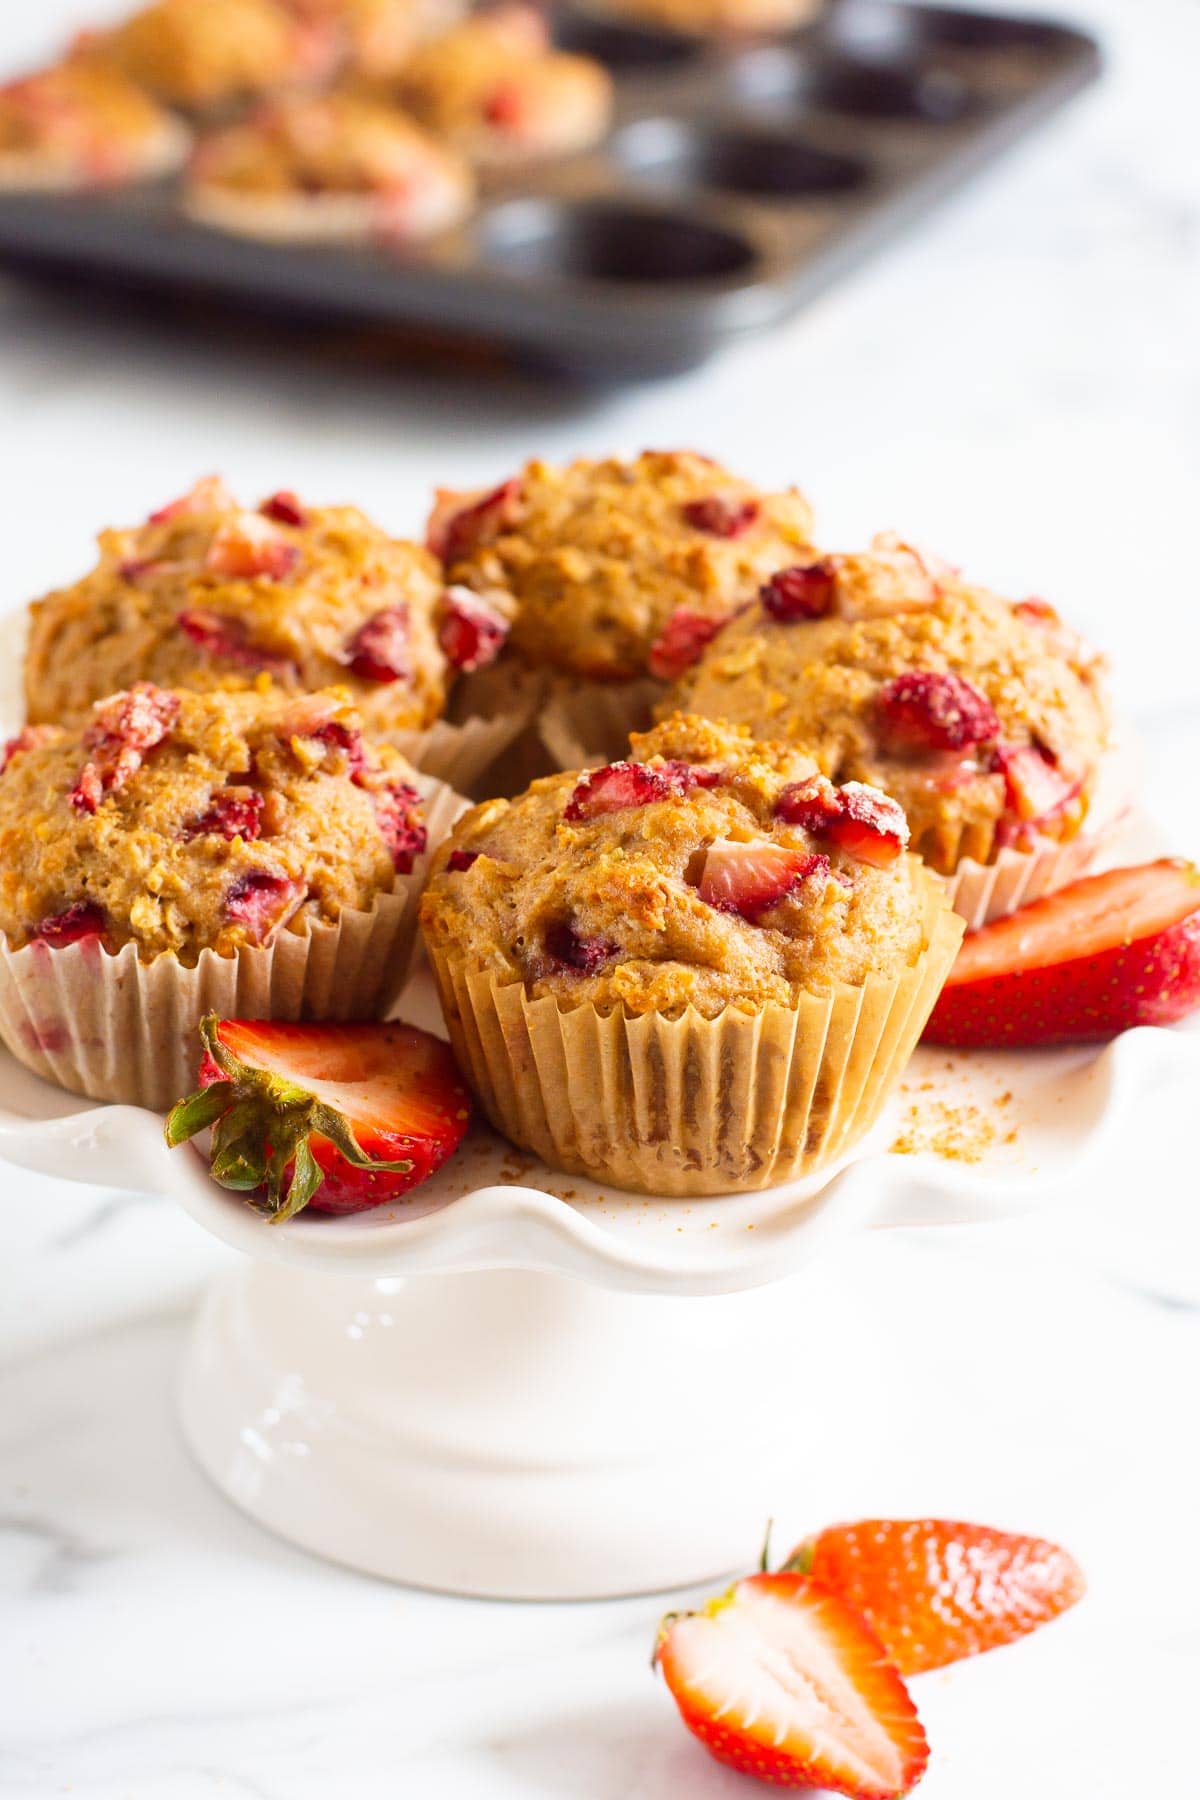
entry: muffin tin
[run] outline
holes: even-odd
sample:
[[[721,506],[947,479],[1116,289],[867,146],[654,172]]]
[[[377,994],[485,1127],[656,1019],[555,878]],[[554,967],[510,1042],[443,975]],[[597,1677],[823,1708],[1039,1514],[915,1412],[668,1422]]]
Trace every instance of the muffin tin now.
[[[574,374],[661,374],[697,364],[727,341],[790,314],[922,209],[1046,117],[1099,72],[1099,47],[1084,33],[1055,23],[876,0],[835,0],[820,22],[783,39],[707,42],[570,8],[556,16],[556,40],[604,61],[617,81],[613,130],[600,149],[492,179],[468,223],[409,251],[276,245],[225,236],[182,217],[170,185],[83,196],[0,194],[0,265],[106,277],[209,297],[272,316],[475,343]]]

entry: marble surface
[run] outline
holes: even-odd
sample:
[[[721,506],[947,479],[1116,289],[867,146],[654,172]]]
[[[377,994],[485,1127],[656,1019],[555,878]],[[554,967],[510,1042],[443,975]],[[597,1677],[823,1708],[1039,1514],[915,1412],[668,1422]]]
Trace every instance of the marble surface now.
[[[294,345],[192,331],[0,282],[0,512],[6,537],[0,609],[82,568],[96,526],[134,516],[212,467],[252,494],[281,485],[361,503],[398,528],[415,525],[434,479],[465,485],[503,473],[518,456],[693,442],[760,478],[804,483],[834,544],[894,523],[1009,590],[1045,592],[1112,650],[1121,700],[1148,746],[1150,806],[1181,851],[1200,852],[1194,524],[1200,457],[1200,199],[1194,87],[1200,28],[1195,0],[1098,0],[1063,10],[1103,28],[1111,62],[1106,84],[795,323],[685,380],[605,394],[339,364]],[[710,1800],[749,1791],[693,1747],[645,1666],[658,1600],[534,1608],[474,1603],[392,1588],[308,1561],[233,1514],[191,1467],[175,1433],[172,1382],[193,1297],[227,1254],[164,1206],[0,1171],[0,1795],[6,1800],[197,1800],[412,1796],[433,1800]],[[1200,1361],[1200,1249],[1190,1108],[1149,1106],[1129,1154],[1036,1220],[985,1229],[867,1235],[830,1255],[825,1279],[871,1311],[888,1422],[876,1470],[845,1497],[848,1510],[955,1512],[1060,1536],[1085,1563],[1092,1592],[1077,1612],[1028,1643],[916,1684],[935,1754],[923,1791],[935,1800],[1130,1800],[1160,1785],[1183,1792],[1194,1766],[1190,1706],[1200,1665],[1193,1388]],[[0,65],[13,65],[101,6],[49,0],[0,19]],[[762,1494],[783,1535],[811,1526],[796,1495]],[[798,1369],[780,1429],[802,1430],[809,1369]],[[869,1404],[845,1432],[869,1430]]]

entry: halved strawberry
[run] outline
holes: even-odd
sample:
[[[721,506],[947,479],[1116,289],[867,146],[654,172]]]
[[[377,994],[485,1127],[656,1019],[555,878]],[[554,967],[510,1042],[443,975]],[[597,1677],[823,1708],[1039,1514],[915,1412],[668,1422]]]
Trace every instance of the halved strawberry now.
[[[999,736],[1000,722],[989,699],[966,680],[950,672],[910,670],[884,683],[876,698],[879,735],[888,749],[902,753],[922,754],[931,751],[962,750]]]
[[[1016,821],[1031,826],[1052,817],[1080,792],[1080,780],[1070,778],[1060,770],[1051,754],[1037,745],[1018,747],[1000,747],[995,754],[996,763],[1005,777],[1006,809]]]
[[[801,1574],[762,1574],[741,1580],[699,1612],[667,1616],[660,1629],[655,1656],[687,1727],[717,1760],[762,1781],[782,1787],[815,1787],[866,1800],[895,1800],[916,1785],[929,1761],[926,1737],[906,1688],[871,1628],[832,1591]]]
[[[1068,1552],[1045,1540],[960,1522],[935,1519],[869,1520],[830,1527],[798,1546],[783,1566],[831,1587],[869,1622],[902,1675],[920,1673],[1009,1643],[1059,1615],[1080,1600],[1086,1588],[1081,1570]]]
[[[718,910],[737,914],[752,922],[785,898],[802,882],[811,878],[827,879],[831,869],[827,858],[766,841],[719,840],[708,847],[697,888],[701,900]]]
[[[166,1124],[167,1143],[173,1147],[212,1127],[211,1169],[219,1184],[244,1194],[275,1223],[293,1216],[306,1206],[325,1213],[353,1213],[374,1207],[405,1193],[436,1170],[459,1145],[469,1122],[470,1103],[448,1046],[426,1033],[399,1023],[303,1024],[219,1019],[210,1013],[200,1027],[205,1050],[198,1091],[172,1109]]]
[[[723,618],[707,616],[687,607],[681,606],[674,609],[650,649],[648,662],[649,672],[660,680],[674,681],[697,661],[704,650],[727,621]]]
[[[858,860],[880,868],[888,866],[902,854],[910,837],[907,821],[900,805],[875,787],[853,781],[838,787],[818,774],[801,782],[789,784],[779,794],[775,808],[776,816],[785,823],[795,825],[842,848]]]
[[[576,785],[565,807],[563,817],[568,822],[582,822],[606,814],[688,794],[695,788],[713,788],[722,779],[719,771],[677,760],[668,761],[645,764],[620,761],[586,772]]]
[[[999,1048],[1106,1040],[1135,1025],[1169,1025],[1200,1007],[1200,874],[1190,862],[1169,859],[1111,871],[1080,880],[966,937],[925,1031],[926,1041],[962,1047]]]
[[[500,609],[486,597],[463,586],[456,585],[448,588],[445,595],[445,610],[439,633],[439,641],[450,662],[465,673],[471,673],[491,665],[500,654],[510,630],[510,621]]]
[[[241,512],[221,525],[213,537],[205,556],[205,567],[208,571],[234,579],[282,579],[294,571],[301,559],[300,547],[281,536],[271,520],[258,514]]]

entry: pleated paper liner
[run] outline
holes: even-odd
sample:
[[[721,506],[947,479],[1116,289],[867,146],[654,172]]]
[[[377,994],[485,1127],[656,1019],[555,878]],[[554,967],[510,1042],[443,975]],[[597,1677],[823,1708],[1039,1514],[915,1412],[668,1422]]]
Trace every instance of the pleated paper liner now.
[[[691,1009],[678,1019],[561,1005],[555,997],[529,998],[522,982],[504,982],[427,944],[455,1052],[495,1128],[553,1166],[627,1189],[664,1196],[696,1196],[758,1189],[807,1175],[834,1161],[871,1128],[914,1049],[956,953],[964,929],[935,878],[919,873],[925,893],[924,947],[915,965],[897,975],[871,975],[862,985],[837,984],[827,994],[801,993],[794,1008],[774,1003],[752,1013],[732,1006],[710,1021]]]
[[[535,733],[534,723],[544,684],[540,675],[507,661],[462,678],[452,693],[448,714],[423,731],[395,731],[377,734],[400,750],[415,766],[462,793],[480,792],[480,798],[517,789],[497,786],[496,781],[525,736]]]
[[[1026,852],[1007,847],[994,850],[992,829],[982,827],[953,846],[914,844],[912,848],[926,855],[927,860],[954,864],[952,873],[941,877],[955,911],[964,919],[968,930],[976,930],[1084,876],[1111,844],[1127,819],[1136,781],[1136,756],[1131,746],[1124,740],[1116,742],[1101,762],[1084,826],[1075,836],[1061,841],[1045,840]]]
[[[350,245],[375,243],[381,239],[381,209],[378,197],[355,193],[279,194],[239,192],[213,184],[195,182],[186,190],[182,209],[199,224],[226,233],[272,243]],[[470,210],[474,201],[473,183],[464,165],[457,180],[448,179],[438,191],[429,190],[422,218],[413,220],[413,240],[456,225]]]
[[[649,676],[622,683],[607,683],[560,676],[552,679],[539,716],[540,737],[558,770],[586,769],[627,757],[630,733],[648,729],[653,722],[653,709],[666,691],[663,683]]]
[[[417,781],[424,798],[429,845],[412,870],[368,910],[346,909],[336,923],[306,922],[303,930],[281,930],[272,942],[223,957],[206,948],[193,968],[166,954],[142,963],[132,941],[112,955],[95,938],[55,950],[36,942],[14,952],[0,933],[0,1036],[11,1053],[35,1074],[91,1098],[165,1109],[194,1087],[200,1054],[197,1026],[210,1009],[225,1017],[343,1019],[381,1017],[408,976],[415,946],[417,909],[431,854],[467,804],[446,785],[423,776]]]

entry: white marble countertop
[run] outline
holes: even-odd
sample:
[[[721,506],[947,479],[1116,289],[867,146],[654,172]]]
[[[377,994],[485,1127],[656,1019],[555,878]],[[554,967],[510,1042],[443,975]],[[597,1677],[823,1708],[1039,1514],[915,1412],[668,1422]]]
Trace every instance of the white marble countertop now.
[[[2,610],[84,567],[91,534],[218,468],[251,494],[287,484],[316,497],[353,498],[398,528],[415,526],[432,482],[488,480],[521,456],[689,442],[766,481],[799,480],[813,495],[827,542],[852,542],[888,524],[935,545],[1003,589],[1044,592],[1113,652],[1120,698],[1148,745],[1150,806],[1181,851],[1200,852],[1195,516],[1200,460],[1200,144],[1194,98],[1200,19],[1194,0],[1096,0],[1062,9],[1103,29],[1111,63],[1106,83],[803,317],[687,379],[608,394],[309,365],[297,346],[180,337],[151,323],[0,282],[0,508],[5,534]],[[225,1254],[164,1207],[0,1171],[6,1251],[0,1286],[0,1796],[14,1800],[233,1800],[392,1800],[709,1800],[750,1790],[703,1759],[645,1666],[659,1600],[539,1607],[472,1603],[396,1589],[307,1560],[233,1514],[185,1459],[172,1419],[172,1379],[192,1298]],[[1092,1593],[1069,1618],[1023,1645],[920,1682],[916,1694],[936,1752],[922,1792],[940,1800],[1124,1800],[1156,1790],[1183,1792],[1194,1763],[1190,1709],[1200,1665],[1193,1384],[1200,1361],[1200,1254],[1192,1119],[1166,1106],[1146,1111],[1140,1178],[1093,1176],[1039,1220],[970,1232],[871,1234],[831,1255],[825,1278],[868,1300],[888,1351],[888,1393],[909,1412],[908,1455],[884,1457],[857,1510],[953,1512],[1061,1537],[1088,1569]],[[50,0],[0,21],[0,66],[14,65],[99,5]],[[763,1494],[786,1531],[814,1525],[796,1496]],[[802,1426],[806,1370],[783,1428]]]

